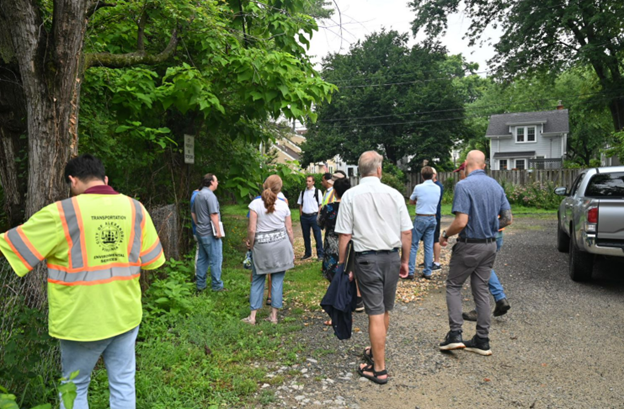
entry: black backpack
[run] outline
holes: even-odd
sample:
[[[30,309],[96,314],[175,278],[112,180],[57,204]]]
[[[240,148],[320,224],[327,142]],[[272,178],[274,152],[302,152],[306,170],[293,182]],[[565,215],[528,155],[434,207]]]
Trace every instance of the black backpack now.
[[[318,197],[318,188],[315,187],[315,189],[314,196],[318,206],[320,206],[320,203]],[[300,192],[301,201],[301,205],[303,209],[303,207],[305,198],[304,191],[305,193],[305,190]]]

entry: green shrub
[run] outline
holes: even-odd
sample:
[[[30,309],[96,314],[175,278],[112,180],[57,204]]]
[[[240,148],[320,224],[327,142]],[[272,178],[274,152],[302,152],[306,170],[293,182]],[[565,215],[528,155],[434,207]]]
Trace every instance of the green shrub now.
[[[532,184],[521,186],[516,186],[508,184],[503,184],[507,197],[510,203],[529,207],[534,207],[542,209],[557,209],[561,201],[561,197],[554,193],[555,185],[551,182],[542,183],[538,182],[533,182]]]
[[[190,304],[187,298],[192,295],[193,284],[191,281],[192,268],[187,261],[177,261],[171,258],[168,262],[165,268],[166,277],[161,279],[156,279],[147,291],[144,300],[146,315],[158,316],[167,314],[178,315],[186,315],[190,310]]]

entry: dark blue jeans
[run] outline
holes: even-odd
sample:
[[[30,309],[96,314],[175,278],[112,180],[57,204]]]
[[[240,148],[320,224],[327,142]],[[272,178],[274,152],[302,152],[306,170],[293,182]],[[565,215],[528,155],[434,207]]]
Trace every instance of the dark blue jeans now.
[[[322,239],[321,230],[317,222],[317,215],[312,215],[308,216],[301,214],[300,219],[303,234],[305,249],[305,256],[311,256],[312,254],[311,246],[310,229],[314,230],[313,231],[317,250],[317,258],[323,258],[324,254]]]

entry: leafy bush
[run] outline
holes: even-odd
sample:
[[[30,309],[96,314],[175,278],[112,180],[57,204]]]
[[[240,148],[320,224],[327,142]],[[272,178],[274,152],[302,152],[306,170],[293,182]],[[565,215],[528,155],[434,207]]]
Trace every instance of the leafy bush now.
[[[400,181],[398,177],[390,173],[383,173],[382,175],[381,182],[397,190],[402,194],[405,194],[405,185],[404,183]]]
[[[510,204],[516,204],[529,207],[534,207],[544,209],[557,209],[561,201],[560,196],[556,195],[554,192],[555,185],[551,182],[542,183],[538,182],[533,182],[533,183],[525,186],[503,185]]]
[[[168,262],[165,268],[166,277],[161,279],[156,279],[147,291],[144,301],[147,315],[155,316],[159,316],[167,314],[178,315],[178,314],[185,315],[190,312],[190,304],[188,299],[192,294],[193,284],[190,279],[192,268],[187,261],[177,261],[171,258]]]

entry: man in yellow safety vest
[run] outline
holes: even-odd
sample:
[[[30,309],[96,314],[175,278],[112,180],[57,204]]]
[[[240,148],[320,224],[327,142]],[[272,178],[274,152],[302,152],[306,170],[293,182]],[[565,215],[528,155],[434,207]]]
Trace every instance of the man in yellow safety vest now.
[[[73,380],[77,387],[77,394],[74,409],[88,409],[87,394],[91,373],[100,356],[104,359],[108,373],[111,409],[131,409],[136,407],[135,386],[135,343],[142,316],[141,293],[139,282],[141,269],[156,269],[165,262],[165,257],[155,228],[149,214],[140,202],[117,192],[107,185],[104,166],[99,159],[87,154],[70,160],[65,169],[65,179],[69,185],[73,197],[48,205],[32,216],[27,222],[0,235],[0,249],[18,276],[24,276],[46,258],[48,272],[49,330],[50,336],[60,339],[62,372],[66,379],[74,371],[80,372]]]

